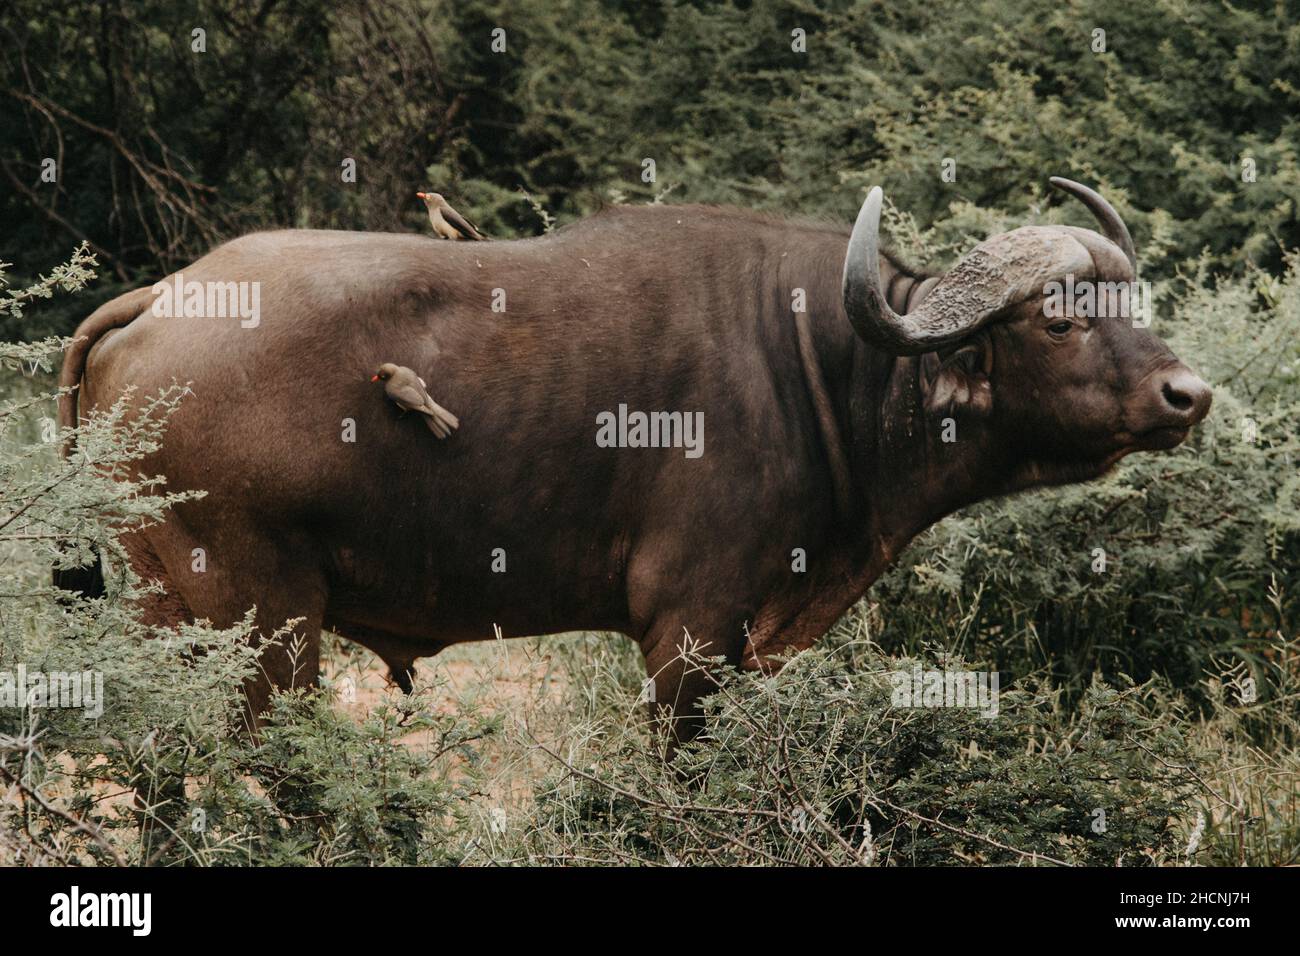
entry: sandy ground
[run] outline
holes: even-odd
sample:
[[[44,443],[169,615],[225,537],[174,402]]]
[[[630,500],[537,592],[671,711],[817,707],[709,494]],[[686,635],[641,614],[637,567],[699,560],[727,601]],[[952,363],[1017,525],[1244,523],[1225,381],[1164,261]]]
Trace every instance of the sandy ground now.
[[[497,715],[503,724],[498,736],[477,746],[483,761],[479,765],[480,810],[483,814],[524,813],[531,808],[535,784],[552,764],[552,759],[521,742],[528,732],[547,739],[569,718],[572,701],[566,702],[567,674],[554,658],[554,645],[565,637],[539,639],[499,640],[452,646],[437,656],[417,661],[416,694],[425,686],[432,705],[439,713],[470,713],[480,716]],[[323,675],[335,687],[337,706],[361,721],[380,703],[402,699],[402,691],[388,681],[386,666],[366,650],[338,640],[324,659]],[[406,747],[421,748],[433,744],[431,732],[413,733],[402,739]]]
[[[417,662],[417,684],[447,682],[441,690],[449,709],[456,697],[475,696],[488,706],[506,709],[525,703],[558,702],[564,693],[561,678],[549,654],[539,654],[521,642],[499,641],[453,647],[434,657]],[[402,692],[388,680],[386,667],[377,658],[361,649],[355,647],[349,656],[331,655],[324,662],[323,675],[335,685],[341,707],[362,720],[383,699],[399,697]]]
[[[524,721],[531,727],[545,722],[545,716],[563,707],[564,676],[541,640],[512,640],[458,646],[417,663],[417,688],[430,685],[429,700],[441,714],[470,709],[479,714],[501,714],[508,729]],[[387,669],[380,660],[364,649],[326,634],[322,676],[335,690],[335,706],[362,722],[382,702],[400,700],[404,693],[387,679]],[[506,807],[517,813],[532,801],[531,779],[544,761],[502,740],[483,746],[487,786],[483,801],[483,813],[492,813]],[[104,781],[94,789],[102,803],[122,813],[130,812],[134,795]],[[430,733],[412,733],[402,740],[406,746],[418,748],[431,744]],[[6,847],[0,845],[0,866],[14,862]],[[52,800],[64,795],[56,788],[43,791]],[[17,801],[17,794],[0,792],[0,800]]]

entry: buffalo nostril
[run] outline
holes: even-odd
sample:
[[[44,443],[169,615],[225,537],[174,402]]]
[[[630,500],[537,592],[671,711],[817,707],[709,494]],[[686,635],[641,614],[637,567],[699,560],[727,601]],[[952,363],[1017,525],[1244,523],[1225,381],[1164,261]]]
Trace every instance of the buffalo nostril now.
[[[1193,397],[1185,392],[1178,390],[1170,382],[1165,382],[1162,389],[1165,400],[1171,406],[1181,411],[1185,411],[1191,408],[1194,403]]]

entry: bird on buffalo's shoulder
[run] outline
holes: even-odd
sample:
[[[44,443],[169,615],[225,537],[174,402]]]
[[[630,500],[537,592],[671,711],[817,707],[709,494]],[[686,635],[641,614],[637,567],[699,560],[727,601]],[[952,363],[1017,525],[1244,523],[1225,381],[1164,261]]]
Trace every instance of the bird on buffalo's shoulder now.
[[[423,200],[426,206],[430,221],[436,234],[443,239],[456,240],[486,241],[486,237],[471,223],[450,205],[441,194],[433,192],[416,192],[417,197]]]
[[[455,415],[439,405],[428,395],[426,383],[411,369],[391,363],[383,363],[372,377],[371,382],[381,381],[385,382],[385,396],[405,412],[414,411],[426,416],[425,421],[429,428],[439,439],[446,439],[459,425],[459,420]]]

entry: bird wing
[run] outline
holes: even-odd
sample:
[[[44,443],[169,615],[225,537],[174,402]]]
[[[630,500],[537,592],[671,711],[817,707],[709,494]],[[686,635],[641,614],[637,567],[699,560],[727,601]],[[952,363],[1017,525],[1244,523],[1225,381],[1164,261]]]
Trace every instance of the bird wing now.
[[[441,211],[445,220],[464,237],[471,240],[484,240],[483,235],[462,215],[448,204],[444,204]]]
[[[423,390],[411,385],[390,383],[390,387],[386,390],[389,398],[401,407],[408,410],[423,410],[429,401],[427,394]]]

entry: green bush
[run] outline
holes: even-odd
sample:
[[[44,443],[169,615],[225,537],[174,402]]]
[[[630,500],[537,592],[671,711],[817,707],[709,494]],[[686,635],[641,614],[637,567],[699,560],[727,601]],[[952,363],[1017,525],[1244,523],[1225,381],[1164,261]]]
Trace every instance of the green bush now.
[[[596,666],[587,676],[603,703],[551,743],[524,729],[523,744],[546,752],[553,765],[512,839],[497,839],[496,862],[556,862],[576,864],[877,865],[1275,865],[1294,861],[1300,851],[1300,813],[1294,785],[1300,770],[1294,697],[1300,689],[1300,641],[1277,641],[1274,648],[1279,665],[1258,703],[1242,703],[1240,674],[1213,683],[1211,714],[1195,720],[1183,696],[1163,680],[1094,682],[1071,707],[1040,673],[1018,677],[1010,690],[1003,684],[996,717],[965,709],[901,707],[893,698],[894,676],[920,668],[971,669],[963,660],[933,647],[926,659],[888,656],[870,641],[871,616],[861,609],[839,624],[823,645],[804,652],[773,676],[726,672],[709,702],[707,731],[665,766],[662,739],[647,737],[639,721],[638,682],[609,680],[610,669]],[[1244,725],[1269,728],[1267,755]]]
[[[885,656],[867,641],[842,640],[804,653],[771,678],[730,675],[711,701],[708,733],[663,769],[659,750],[632,734],[592,733],[590,749],[565,761],[543,788],[532,840],[552,858],[681,863],[918,865],[1055,863],[1136,864],[1171,858],[1187,838],[1179,821],[1189,815],[1194,779],[1180,764],[1190,750],[1170,723],[1164,701],[1150,688],[1091,687],[1077,715],[1063,716],[1049,687],[1032,678],[1001,694],[998,716],[988,719],[971,710],[902,708],[891,705],[892,676],[922,662]],[[945,668],[966,669],[961,660],[945,659]]]
[[[897,205],[954,242],[969,237],[962,210],[987,207],[1019,221],[1042,213],[1050,174],[1065,174],[1100,186],[1130,222],[1148,271],[1167,277],[1204,250],[1215,270],[1239,273],[1251,261],[1277,273],[1284,250],[1299,246],[1300,33],[1293,10],[1272,0],[1220,4],[1186,0],[1136,8],[1125,0],[972,0],[960,4],[701,0],[563,0],[420,0],[404,6],[312,0],[255,13],[234,0],[129,0],[107,15],[90,0],[51,7],[36,0],[15,0],[0,63],[12,109],[0,112],[0,163],[9,184],[0,204],[24,276],[61,254],[69,232],[90,237],[118,284],[154,278],[204,253],[218,240],[267,226],[420,230],[425,218],[413,191],[437,186],[495,235],[537,234],[544,223],[518,192],[522,187],[565,222],[610,201],[720,201],[851,222],[868,184],[880,182]],[[62,160],[57,185],[40,180],[41,160]],[[190,50],[193,25],[206,24],[208,53]],[[357,182],[343,183],[339,165],[346,156],[357,161]],[[491,30],[507,30],[507,52],[490,50]],[[641,180],[645,157],[657,161],[656,182]],[[957,162],[954,183],[939,176],[945,157]],[[806,32],[806,53],[792,50],[794,29]],[[1056,197],[1078,223],[1087,214]]]

